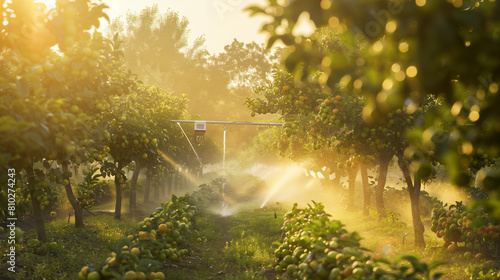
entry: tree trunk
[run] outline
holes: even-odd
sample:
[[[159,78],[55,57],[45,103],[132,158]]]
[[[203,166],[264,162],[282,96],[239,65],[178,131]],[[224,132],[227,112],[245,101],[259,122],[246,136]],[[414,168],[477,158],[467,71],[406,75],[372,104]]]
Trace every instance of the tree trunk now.
[[[188,188],[189,184],[188,178],[187,176],[188,172],[187,170],[183,172],[182,181],[183,182],[182,186],[185,191]]]
[[[168,182],[168,173],[164,173],[166,174],[162,177],[160,191],[160,195],[162,199],[162,201],[165,197],[165,190],[167,186]]]
[[[186,177],[184,176],[184,172],[185,172],[183,168],[181,172],[179,172],[179,182],[178,185],[177,183],[179,190],[184,190],[186,186]]]
[[[331,184],[332,188],[336,193],[340,195],[342,191],[341,185],[341,181],[340,183],[343,174],[341,173],[344,171],[336,167],[335,167],[332,169],[335,176],[331,181]]]
[[[200,179],[203,175],[203,165],[200,165],[197,173],[197,179]]]
[[[363,188],[363,198],[364,203],[363,210],[364,215],[367,216],[369,215],[369,210],[371,199],[371,191],[370,186],[368,180],[367,166],[364,164],[360,164],[361,175]]]
[[[341,180],[340,172],[335,172],[335,176],[333,180],[332,181],[332,185],[335,191],[336,190],[340,190],[340,178]]]
[[[400,168],[403,173],[408,189],[410,197],[413,223],[415,239],[415,246],[421,248],[425,247],[424,234],[425,229],[420,217],[419,197],[421,188],[421,179],[414,173],[414,184],[412,181],[410,172],[407,164],[405,160],[402,155],[398,155],[398,164]]]
[[[151,168],[148,168],[146,174],[146,179],[144,193],[144,203],[145,203],[149,202],[150,190],[150,186],[152,173],[150,169]]]
[[[33,210],[34,221],[38,239],[42,242],[47,242],[47,236],[40,203],[36,198],[34,184],[35,186],[35,178],[34,171],[33,167],[34,163],[32,158],[30,158],[29,166],[25,169],[27,173],[28,177],[28,188],[31,198]]]
[[[117,219],[121,219],[121,213],[122,193],[122,189],[120,181],[122,165],[119,161],[115,176],[116,198],[115,211],[114,218]]]
[[[385,155],[380,158],[379,167],[379,173],[378,182],[376,188],[375,196],[376,200],[376,206],[379,219],[384,218],[386,217],[384,202],[383,198],[383,194],[386,182],[389,163],[393,156],[393,152],[389,155]]]
[[[153,194],[154,192],[154,198],[159,199],[159,190],[161,182],[162,181],[155,181],[154,188]]]
[[[169,176],[170,176],[170,182],[167,186],[167,199],[171,199],[173,191],[173,187],[175,183],[175,171],[171,172]]]
[[[82,209],[80,204],[77,200],[74,194],[70,183],[69,184],[65,186],[66,193],[69,201],[73,208],[75,213],[75,227],[78,228],[83,228],[84,226]],[[67,162],[63,162],[62,164],[63,178],[69,182],[70,182],[70,178],[68,175],[69,174],[68,169],[68,164]]]
[[[131,180],[130,185],[129,209],[135,209],[137,206],[137,198],[136,187],[138,179],[140,172],[143,167],[139,162],[136,162],[136,163]]]
[[[174,174],[175,179],[174,181],[173,188],[173,192],[177,192],[179,188],[180,178],[179,171],[175,171]]]
[[[349,183],[348,192],[348,210],[350,211],[354,211],[355,207],[354,208],[355,202],[355,184],[358,171],[358,168],[350,167],[352,168],[348,168],[348,185]]]

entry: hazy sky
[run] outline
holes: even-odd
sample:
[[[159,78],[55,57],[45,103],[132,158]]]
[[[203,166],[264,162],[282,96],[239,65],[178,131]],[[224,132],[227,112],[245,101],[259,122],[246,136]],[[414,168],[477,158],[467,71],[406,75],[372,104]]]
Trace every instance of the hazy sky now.
[[[262,4],[266,2],[265,0],[138,0],[102,0],[111,8],[106,10],[108,14],[112,19],[129,11],[137,12],[146,7],[158,4],[159,9],[163,12],[169,9],[179,12],[180,16],[185,16],[189,21],[189,26],[191,30],[190,41],[204,34],[207,48],[212,53],[222,52],[224,46],[231,43],[234,38],[244,42],[249,42],[254,41],[258,43],[265,43],[266,36],[258,32],[262,24],[267,19],[263,17],[250,18],[249,13],[241,11],[246,7],[252,4],[258,3]]]
[[[204,35],[206,43],[205,44],[210,53],[214,54],[223,51],[224,46],[230,44],[235,38],[242,42],[249,43],[253,41],[264,45],[267,41],[267,35],[259,32],[263,23],[267,22],[272,19],[261,16],[250,17],[248,12],[243,11],[246,7],[257,4],[263,6],[268,0],[100,0],[111,8],[104,10],[109,16],[111,20],[130,11],[136,13],[147,7],[157,4],[161,12],[165,12],[170,9],[179,13],[179,15],[186,17],[189,21],[190,37],[191,42],[200,36]],[[310,23],[308,15],[303,19],[301,14],[294,29],[294,34],[308,35],[314,31],[315,27]],[[35,0],[35,2],[44,2],[49,8],[53,8],[56,0]],[[107,24],[107,20],[102,20],[101,23],[100,31],[104,31]]]

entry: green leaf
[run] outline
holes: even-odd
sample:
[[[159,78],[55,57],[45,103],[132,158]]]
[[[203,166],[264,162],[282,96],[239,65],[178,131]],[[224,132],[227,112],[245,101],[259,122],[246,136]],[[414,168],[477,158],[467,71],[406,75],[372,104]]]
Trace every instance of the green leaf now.
[[[431,263],[428,267],[428,271],[430,271],[442,265],[447,264],[447,262],[443,261],[435,261]]]
[[[26,79],[24,78],[18,78],[16,81],[17,87],[21,96],[26,97],[29,95],[30,85]]]
[[[444,273],[436,273],[432,275],[431,280],[436,280],[440,278],[444,275],[446,274]]]
[[[40,169],[34,169],[34,172],[36,176],[37,177],[42,179],[44,176],[44,174],[42,170]]]
[[[406,255],[401,258],[402,259],[409,261],[415,269],[416,270],[421,271],[422,267],[417,257],[410,255]]]
[[[250,16],[253,16],[261,13],[265,14],[265,10],[263,8],[256,6],[250,6],[243,10],[246,11],[250,12]]]

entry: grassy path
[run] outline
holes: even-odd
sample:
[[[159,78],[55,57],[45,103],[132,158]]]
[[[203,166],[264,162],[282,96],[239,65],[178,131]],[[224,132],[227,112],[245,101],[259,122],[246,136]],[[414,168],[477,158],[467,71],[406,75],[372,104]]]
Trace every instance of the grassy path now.
[[[224,216],[214,213],[207,213],[197,219],[198,225],[207,242],[193,244],[194,254],[186,257],[180,263],[168,263],[164,272],[168,279],[275,279],[276,275],[274,271],[274,248],[273,243],[280,238],[280,230],[282,219],[274,219],[274,210],[259,210],[247,210],[231,216]],[[278,217],[283,216],[283,210],[277,210]]]

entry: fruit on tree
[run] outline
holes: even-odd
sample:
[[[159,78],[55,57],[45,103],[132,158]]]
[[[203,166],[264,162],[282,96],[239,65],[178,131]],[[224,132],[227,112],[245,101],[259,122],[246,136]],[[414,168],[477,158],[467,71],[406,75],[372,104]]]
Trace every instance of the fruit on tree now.
[[[99,272],[95,271],[91,272],[87,275],[87,280],[100,280],[100,276]]]
[[[140,249],[137,247],[133,247],[135,248],[132,248],[130,252],[135,255],[138,256],[140,255]]]
[[[132,280],[136,279],[137,275],[135,271],[131,270],[129,272],[128,270],[125,274],[125,279],[128,280]]]
[[[447,251],[450,252],[456,252],[458,249],[458,245],[455,243],[452,244],[447,247]]]
[[[161,233],[166,233],[168,230],[168,226],[165,224],[160,224],[158,227],[158,231]]]

